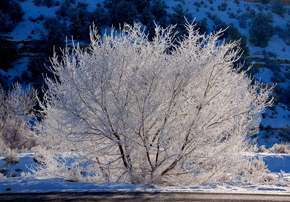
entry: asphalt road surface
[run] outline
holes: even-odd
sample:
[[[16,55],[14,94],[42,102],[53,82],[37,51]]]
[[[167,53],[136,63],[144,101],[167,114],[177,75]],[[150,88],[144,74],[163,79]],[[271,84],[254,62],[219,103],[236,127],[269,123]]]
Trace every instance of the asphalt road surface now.
[[[90,202],[97,201],[108,202],[117,201],[115,202],[122,201],[122,202],[129,201],[135,202],[154,201],[166,202],[169,201],[209,201],[220,202],[224,201],[229,202],[229,201],[240,202],[250,202],[283,201],[290,201],[290,194],[251,194],[229,193],[212,193],[190,192],[59,192],[55,193],[26,193],[16,194],[10,193],[0,194],[0,201],[11,202],[19,201],[24,202],[52,201],[54,202],[71,201],[76,202],[74,201]]]

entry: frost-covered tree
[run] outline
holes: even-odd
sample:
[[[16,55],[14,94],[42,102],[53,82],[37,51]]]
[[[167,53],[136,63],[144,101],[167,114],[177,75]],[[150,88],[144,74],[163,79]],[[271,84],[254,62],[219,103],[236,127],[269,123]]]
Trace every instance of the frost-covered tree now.
[[[5,147],[0,148],[0,155],[6,152],[5,150],[8,148],[15,150],[20,150],[23,148],[30,148],[34,145],[35,141],[35,134],[27,122],[32,120],[33,116],[32,109],[37,103],[37,97],[36,99],[37,92],[32,88],[27,89],[23,88],[20,84],[16,84],[12,89],[7,92],[0,88],[0,142],[4,143]]]
[[[174,27],[156,27],[155,37],[150,42],[139,24],[132,26],[126,25],[120,34],[115,34],[114,29],[110,35],[99,36],[93,28],[90,47],[84,50],[77,46],[72,49],[64,49],[62,58],[55,56],[51,59],[53,72],[55,79],[46,78],[47,90],[42,107],[44,116],[42,121],[38,126],[44,141],[54,149],[79,151],[88,165],[92,165],[97,181],[124,181],[133,183],[194,184],[203,184],[230,181],[252,182],[256,180],[265,180],[265,167],[263,162],[248,159],[243,153],[250,147],[246,137],[255,133],[259,126],[261,113],[268,104],[270,91],[258,83],[251,85],[251,81],[243,71],[234,67],[233,63],[238,60],[237,42],[228,43],[217,41],[222,32],[201,36],[190,23],[186,25],[187,33],[179,43],[173,43]]]

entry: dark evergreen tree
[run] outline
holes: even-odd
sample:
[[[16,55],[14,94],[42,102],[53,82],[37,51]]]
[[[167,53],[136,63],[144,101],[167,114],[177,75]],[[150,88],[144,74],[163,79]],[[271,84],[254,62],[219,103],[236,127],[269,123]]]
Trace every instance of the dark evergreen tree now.
[[[102,4],[98,4],[97,6],[91,14],[90,17],[91,23],[92,21],[97,28],[99,33],[101,34],[101,27],[107,24],[109,19],[108,15],[105,10],[101,5]]]
[[[13,22],[8,19],[10,19],[8,15],[9,14],[4,14],[4,13],[0,11],[0,33],[8,33],[14,30],[15,26],[16,26]]]
[[[0,11],[7,16],[8,19],[6,20],[10,20],[14,22],[12,23],[17,23],[21,21],[23,16],[25,13],[23,11],[21,6],[18,1],[14,0],[1,0],[0,3]]]
[[[43,4],[48,7],[54,7],[55,5],[55,0],[43,0]]]
[[[275,29],[279,37],[285,41],[287,45],[290,45],[290,24],[288,23],[286,23],[286,27],[285,28],[279,27],[281,26],[276,26],[276,28]]]
[[[11,87],[11,83],[8,76],[6,75],[4,75],[0,73],[0,85],[3,90],[7,92],[10,88],[11,90],[12,85]]]
[[[64,0],[60,5],[59,9],[55,12],[58,17],[60,18],[69,17],[69,15],[71,11],[72,7],[71,6],[71,1],[69,0]]]
[[[208,24],[207,18],[202,18],[202,19],[201,21],[197,21],[196,24],[196,29],[198,29],[201,34],[209,33]]]
[[[215,17],[214,20],[215,28],[214,26],[215,31],[226,30],[222,33],[224,34],[220,37],[223,38],[227,38],[228,36],[228,31],[230,31],[226,28],[228,28],[228,24],[225,23],[227,22],[224,22],[221,18],[217,17]]]
[[[70,23],[71,21],[70,27],[70,31],[74,38],[79,39],[88,39],[89,35],[88,34],[89,30],[89,26],[91,25],[90,17],[90,13],[88,11],[88,4],[82,2],[78,2],[76,8],[73,8],[70,14]]]
[[[260,1],[264,4],[267,4],[271,1],[269,0],[262,0]]]
[[[17,53],[18,55],[17,47],[14,42],[9,41],[2,37],[0,37],[0,42],[1,46],[0,53],[0,68],[5,71],[9,70],[8,69],[13,67],[12,62],[17,59]]]
[[[287,12],[287,9],[284,5],[282,1],[283,0],[275,0],[272,4],[272,12],[277,14],[283,17],[284,17],[286,12]]]
[[[145,8],[143,11],[143,13],[141,15],[141,19],[142,25],[143,23],[146,27],[146,31],[148,35],[149,40],[153,40],[152,39],[154,36],[155,32],[155,28],[156,26],[154,22],[156,20],[154,16],[151,12],[149,8]]]
[[[173,7],[173,9],[174,13],[170,15],[170,20],[171,24],[176,25],[176,29],[178,33],[177,34],[175,37],[181,39],[181,36],[187,33],[187,32],[184,25],[186,24],[186,20],[187,21],[191,23],[193,20],[191,13],[186,12],[181,4],[176,5],[178,6]]]
[[[10,3],[8,4],[9,8],[8,12],[12,21],[15,23],[17,23],[23,20],[22,19],[22,18],[25,13],[24,12],[22,9],[21,5],[17,2],[17,1],[13,0],[8,2]]]
[[[156,19],[152,13],[149,8],[145,8],[143,11],[143,13],[141,15],[141,20],[142,24],[144,24],[145,26],[149,25],[147,24],[153,21],[156,20]]]
[[[134,3],[136,7],[139,14],[143,13],[143,10],[146,8],[150,7],[150,0],[133,0]]]
[[[264,47],[266,47],[274,34],[275,33],[273,25],[273,17],[271,13],[266,14],[262,12],[261,12],[257,14],[252,20],[250,32],[250,39],[251,43],[257,46]]]
[[[48,56],[52,56],[53,51],[54,47],[56,51],[59,52],[59,49],[64,47],[64,43],[66,34],[66,31],[67,27],[65,23],[61,23],[58,19],[57,17],[48,17],[43,23],[44,30],[42,33],[42,38],[41,43],[43,47],[43,53],[44,51],[47,55]]]
[[[233,23],[231,23],[228,28],[228,35],[226,40],[229,41],[235,41],[240,40],[240,44],[241,52],[238,54],[243,54],[243,56],[248,56],[249,54],[249,49],[247,45],[247,38],[246,36],[241,34],[238,29],[238,28],[235,27]]]
[[[42,4],[42,0],[33,0],[33,3],[37,6],[43,5]]]
[[[162,21],[163,19],[163,22],[165,17],[166,19],[167,13],[166,8],[169,8],[164,0],[153,0],[153,5],[151,7],[151,11],[152,13],[155,17],[157,21]]]
[[[27,66],[27,75],[23,75],[21,76],[22,80],[23,80],[32,84],[32,88],[33,87],[38,91],[38,95],[40,99],[42,99],[44,94],[43,93],[46,88],[45,82],[44,81],[43,76],[46,75],[51,78],[53,78],[50,71],[48,70],[50,63],[48,59],[48,56],[44,53],[42,53],[35,56],[33,56],[29,58],[29,62]]]
[[[122,1],[123,0],[104,0],[103,4],[105,8],[110,9]]]
[[[173,24],[178,26],[176,27],[184,27],[184,26],[186,22],[186,18],[190,23],[193,19],[192,14],[185,11],[182,5],[180,4],[179,4],[175,7],[173,7],[173,9],[174,13],[172,14],[170,20],[172,25]]]
[[[128,2],[123,0],[121,1],[115,5],[112,6],[109,10],[110,22],[116,27],[122,26],[124,22],[132,25],[135,20],[136,22],[137,15],[138,13],[133,2]]]

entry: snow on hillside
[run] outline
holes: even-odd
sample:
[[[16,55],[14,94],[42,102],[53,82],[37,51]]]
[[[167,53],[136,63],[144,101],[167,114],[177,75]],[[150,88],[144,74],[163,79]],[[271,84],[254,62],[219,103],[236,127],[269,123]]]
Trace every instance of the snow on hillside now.
[[[0,193],[8,193],[7,189],[10,188],[12,192],[26,192],[71,191],[81,191],[85,190],[100,191],[122,191],[126,190],[135,191],[199,191],[228,192],[261,192],[290,193],[289,187],[284,186],[262,185],[252,185],[236,187],[234,186],[210,186],[188,187],[155,187],[139,186],[123,183],[107,183],[101,184],[68,182],[61,178],[47,179],[39,179],[33,176],[20,176],[22,172],[29,172],[28,166],[36,163],[33,160],[34,153],[27,154],[18,154],[20,160],[18,164],[12,165],[6,165],[2,156],[0,159],[0,175],[8,171],[7,177],[0,179]],[[222,1],[215,0],[211,5],[207,1],[199,7],[195,6],[193,0],[166,0],[169,14],[173,12],[173,7],[181,3],[187,11],[192,13],[194,18],[199,21],[203,18],[208,18],[208,13],[215,14],[228,24],[233,23],[239,30],[243,34],[250,38],[249,33],[249,26],[245,29],[239,29],[238,20],[229,18],[229,12],[237,13],[239,9],[244,11],[249,7],[258,13],[259,11],[257,4],[247,2],[240,0],[239,6],[232,0],[224,1],[228,3],[227,11],[219,11],[218,8]],[[55,12],[60,6],[48,8],[45,6],[38,7],[33,4],[33,0],[27,0],[19,3],[25,13],[24,18],[9,35],[11,41],[29,41],[32,39],[39,39],[41,36],[39,30],[43,29],[42,22],[32,22],[28,18],[37,18],[41,13],[46,17],[55,16]],[[281,179],[282,175],[285,180],[290,181],[290,155],[273,153],[262,153],[263,158],[274,177]],[[290,113],[286,106],[279,104],[275,107],[275,111],[268,109],[266,111],[267,116],[262,120],[262,125],[280,129],[289,129],[290,123]],[[290,46],[287,46],[284,41],[275,34],[265,49],[277,54],[277,59],[290,59]],[[284,142],[284,139],[280,137],[277,131],[273,130],[268,138],[267,134],[270,132],[262,131],[257,136],[257,142],[261,145],[265,145],[267,149],[276,143]],[[28,61],[28,57],[23,57],[15,62],[15,67],[7,72],[1,71],[1,73],[9,75],[12,78],[20,75],[26,68]],[[270,80],[274,73],[266,67],[261,67],[255,77],[271,85],[275,84]],[[263,48],[252,46],[248,39],[248,46],[250,49],[250,57],[258,57],[263,58]],[[287,12],[284,19],[274,13],[274,26],[279,25],[284,25],[290,21],[290,16]],[[102,3],[104,0],[85,0],[89,5],[90,12],[96,7],[97,3]],[[208,19],[209,28],[213,29],[213,22]],[[288,79],[285,83],[279,84],[285,87],[290,84]],[[283,65],[284,74],[290,65]],[[255,61],[254,64],[260,63]],[[286,9],[290,9],[289,5]]]
[[[229,18],[231,12],[237,16],[246,11],[253,10],[257,13],[259,13],[259,3],[253,3],[240,0],[239,6],[234,0],[220,1],[215,1],[211,4],[207,1],[177,0],[166,0],[168,7],[167,12],[174,13],[173,8],[179,4],[183,6],[186,11],[190,12],[195,20],[200,21],[203,17],[208,19],[209,30],[213,31],[214,22],[209,19],[209,13],[212,15],[216,14],[220,18],[229,25],[231,22],[238,28],[241,33],[247,36],[248,40],[248,46],[250,50],[250,57],[254,57],[263,58],[263,50],[270,51],[278,55],[276,59],[282,60],[290,58],[290,46],[287,46],[283,40],[276,35],[274,35],[266,48],[256,47],[249,42],[250,35],[249,34],[249,25],[245,29],[239,28],[239,21],[235,18]],[[40,39],[40,30],[42,30],[42,21],[33,22],[28,19],[31,18],[36,18],[42,13],[45,17],[56,16],[55,12],[60,6],[51,7],[49,8],[45,6],[36,6],[33,4],[33,0],[27,0],[20,3],[25,13],[24,17],[24,21],[20,22],[14,31],[12,31],[9,35],[12,41],[28,41],[32,39]],[[289,128],[290,114],[289,110],[281,107],[279,103],[275,112],[275,116],[268,116],[263,118],[262,125],[265,126],[270,126],[279,130],[282,128]],[[2,71],[3,74],[8,74],[11,79],[16,76],[20,76],[23,71],[26,70],[26,65],[28,61],[28,57],[22,58],[15,62],[15,66],[14,69],[9,69],[7,73]],[[271,81],[271,77],[273,77],[273,72],[266,67],[261,67],[255,77],[266,84],[275,85],[275,83]],[[283,18],[277,14],[273,14],[274,18],[274,28],[276,25],[285,26],[290,20],[290,16],[288,11]],[[88,7],[89,11],[93,11],[98,3],[102,3],[104,0],[87,0],[84,2],[90,5]],[[227,7],[225,11],[218,9],[222,2],[227,2]],[[279,86],[286,88],[290,83],[288,79],[283,83],[279,83]],[[268,5],[264,6],[263,11],[271,11],[269,3]],[[284,69],[284,74],[288,69],[290,64],[286,65],[282,65]],[[258,62],[253,59],[252,64],[266,64],[263,62]],[[267,110],[265,114],[270,114],[274,112]],[[264,137],[263,132],[262,134],[257,137]],[[280,140],[278,137],[275,142]],[[290,9],[290,6],[285,6],[289,9]],[[246,21],[249,24],[250,20]]]

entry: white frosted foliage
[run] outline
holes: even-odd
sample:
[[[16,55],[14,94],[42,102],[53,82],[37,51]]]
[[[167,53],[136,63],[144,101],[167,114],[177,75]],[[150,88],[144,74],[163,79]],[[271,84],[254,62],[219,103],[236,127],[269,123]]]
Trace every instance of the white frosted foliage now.
[[[187,34],[182,41],[173,41],[174,27],[162,28],[156,26],[156,34],[153,41],[149,41],[138,23],[132,27],[127,24],[118,36],[113,32],[100,37],[94,28],[91,32],[91,46],[83,50],[77,46],[64,50],[62,59],[53,56],[51,70],[57,79],[45,79],[48,87],[43,108],[45,116],[39,127],[42,134],[55,150],[78,150],[100,175],[98,181],[122,181],[145,184],[150,183],[175,184],[203,184],[230,181],[263,181],[266,167],[244,156],[244,152],[250,147],[246,137],[257,132],[261,113],[270,102],[267,102],[270,92],[258,83],[251,85],[252,80],[239,68],[233,67],[238,58],[238,42],[227,43],[217,41],[221,32],[201,36],[190,23],[186,25]],[[260,166],[255,172],[249,171],[256,165]]]

